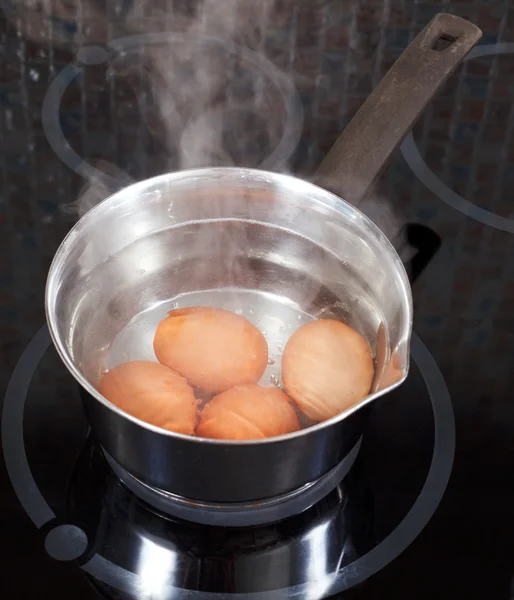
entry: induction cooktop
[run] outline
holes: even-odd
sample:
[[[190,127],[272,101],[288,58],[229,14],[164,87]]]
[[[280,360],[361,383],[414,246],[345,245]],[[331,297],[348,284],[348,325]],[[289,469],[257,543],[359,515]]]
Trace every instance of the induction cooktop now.
[[[27,347],[14,372],[6,394],[2,418],[2,446],[8,474],[3,480],[6,496],[11,485],[25,515],[24,540],[33,575],[22,587],[43,579],[45,587],[64,576],[73,589],[84,589],[85,598],[126,598],[137,599],[200,598],[324,598],[364,588],[368,579],[387,568],[415,542],[439,506],[450,476],[455,443],[455,432],[451,402],[442,376],[423,343],[415,335],[412,342],[413,366],[407,383],[375,406],[356,454],[322,498],[300,503],[293,513],[246,523],[242,515],[236,524],[210,524],[208,515],[200,519],[181,517],[138,491],[97,443],[83,416],[78,395],[45,395],[37,385],[48,369],[62,370],[44,325]],[[19,523],[12,521],[3,526],[11,539]]]
[[[513,333],[513,104],[514,9],[507,0],[466,2],[270,1],[268,18],[257,24],[252,11],[265,3],[240,2],[238,15],[230,14],[237,36],[261,44],[265,52],[241,48],[216,21],[200,45],[226,54],[237,69],[227,80],[228,140],[237,164],[294,172],[307,178],[381,75],[421,27],[442,9],[469,18],[483,29],[484,37],[409,134],[384,176],[384,201],[370,207],[370,218],[388,217],[388,207],[413,223],[407,229],[408,244],[415,251],[408,269],[414,281],[443,242],[436,259],[413,288],[415,315],[411,370],[406,383],[374,404],[354,457],[310,497],[302,495],[282,513],[238,514],[232,523],[215,521],[209,512],[191,514],[173,507],[118,468],[98,443],[84,418],[79,391],[52,347],[44,318],[43,289],[50,259],[80,211],[122,185],[181,166],[155,121],[156,99],[144,83],[142,58],[153,45],[179,44],[202,2],[175,0],[145,2],[85,0],[43,2],[0,0],[0,241],[0,342],[5,392],[1,409],[0,514],[0,599],[37,600],[64,596],[80,600],[120,599],[251,600],[342,598],[352,600],[514,599],[514,523],[512,371]],[[262,71],[270,110],[258,112],[248,98],[254,71]],[[100,181],[101,193],[77,200],[86,182]],[[283,127],[277,128],[273,115],[283,112]],[[296,76],[292,87],[282,75],[285,71]]]

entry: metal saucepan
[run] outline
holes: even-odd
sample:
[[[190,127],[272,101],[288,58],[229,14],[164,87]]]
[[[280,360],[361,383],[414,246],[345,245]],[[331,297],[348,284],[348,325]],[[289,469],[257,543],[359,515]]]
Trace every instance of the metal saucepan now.
[[[361,437],[366,405],[404,381],[408,371],[412,313],[411,288],[403,264],[390,242],[374,223],[354,207],[366,193],[427,103],[481,37],[480,29],[460,18],[441,13],[423,30],[392,67],[344,131],[318,171],[316,181],[322,187],[288,176],[256,170],[233,168],[212,168],[170,173],[131,185],[95,206],[72,229],[59,248],[50,269],[46,294],[47,318],[53,341],[64,363],[82,387],[85,411],[94,432],[109,456],[142,482],[182,497],[220,503],[242,503],[284,495],[320,478],[344,458]],[[266,384],[274,376],[280,379],[280,353],[288,338],[302,323],[321,316],[343,319],[367,338],[376,356],[377,377],[371,394],[362,404],[336,417],[296,433],[260,441],[239,442],[207,440],[164,431],[123,413],[95,390],[103,370],[132,359],[155,359],[151,345],[157,324],[171,308],[205,304],[240,312],[265,332],[274,366],[270,364],[264,376]],[[379,377],[393,360],[397,377],[382,384]]]

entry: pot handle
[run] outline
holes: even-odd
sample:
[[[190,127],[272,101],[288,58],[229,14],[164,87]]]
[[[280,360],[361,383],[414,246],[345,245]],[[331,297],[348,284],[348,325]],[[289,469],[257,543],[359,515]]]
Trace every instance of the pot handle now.
[[[453,15],[441,13],[435,16],[413,41],[392,66],[346,127],[319,167],[314,177],[314,182],[334,193],[353,205],[358,205],[382,171],[391,155],[400,144],[425,107],[482,36],[481,30],[469,21]]]

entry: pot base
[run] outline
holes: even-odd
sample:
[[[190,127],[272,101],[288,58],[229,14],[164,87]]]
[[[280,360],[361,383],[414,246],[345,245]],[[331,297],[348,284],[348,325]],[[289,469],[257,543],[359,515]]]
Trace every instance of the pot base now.
[[[170,516],[199,524],[215,526],[247,526],[262,525],[282,520],[305,511],[331,492],[349,472],[359,452],[362,438],[359,438],[356,444],[340,463],[319,479],[281,496],[258,501],[254,503],[215,503],[193,500],[152,487],[139,480],[122,467],[103,449],[105,457],[113,471],[129,490],[156,509]]]

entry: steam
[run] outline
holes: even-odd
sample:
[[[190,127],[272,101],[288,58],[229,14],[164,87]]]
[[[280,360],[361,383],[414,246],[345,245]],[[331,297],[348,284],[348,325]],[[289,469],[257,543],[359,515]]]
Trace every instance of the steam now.
[[[375,223],[392,243],[401,259],[405,262],[409,261],[413,256],[415,252],[413,248],[408,243],[403,229],[406,219],[405,214],[401,214],[399,210],[395,207],[388,197],[381,189],[380,184],[376,184],[368,193],[360,203],[358,208]]]
[[[290,73],[280,73],[280,85],[269,74],[263,48],[264,31],[269,25],[269,13],[276,0],[253,2],[246,0],[202,0],[181,26],[159,42],[120,52],[110,64],[109,76],[122,86],[129,81],[137,80],[139,109],[146,127],[164,158],[164,163],[159,165],[160,172],[211,166],[234,166],[263,167],[287,172],[291,149],[285,148],[272,164],[266,161],[280,145],[288,126],[301,124],[300,116],[287,111],[284,98],[295,82]],[[105,161],[97,162],[99,174],[91,178],[77,200],[66,207],[66,211],[82,216],[99,201],[132,182],[133,177]],[[405,259],[411,256],[401,234],[403,219],[394,209],[383,193],[375,189],[358,207],[374,221],[394,244]],[[217,257],[226,267],[228,284],[242,278],[238,271],[249,268],[246,260],[238,261],[248,240],[234,232],[228,238],[213,227],[216,239],[206,240],[204,236],[198,243],[212,248]],[[312,282],[305,287],[305,294],[314,299],[319,290]],[[358,54],[359,38],[352,35],[351,48]],[[139,25],[137,30],[124,33],[147,33]],[[313,0],[322,9],[324,2]],[[145,176],[155,175],[150,166],[150,171]],[[200,266],[199,279],[204,275]]]
[[[80,219],[83,216],[97,204],[109,196],[114,192],[135,182],[128,174],[111,163],[101,159],[92,161],[93,166],[96,170],[96,174],[89,175],[89,180],[83,187],[76,201],[68,203],[63,206],[63,211],[73,216],[78,215]]]
[[[162,172],[210,166],[242,166],[281,170],[287,169],[287,162],[298,141],[301,130],[301,110],[291,110],[295,93],[291,78],[266,60],[261,48],[269,11],[276,0],[264,0],[255,3],[244,0],[203,0],[181,23],[180,31],[175,29],[166,34],[145,31],[135,19],[126,20],[124,24],[136,29],[124,34],[147,34],[138,47],[120,50],[110,62],[108,76],[119,87],[133,86],[139,107],[135,119],[142,120],[153,143],[160,151],[158,171],[154,171],[152,163],[142,176],[148,177]],[[108,196],[131,182],[133,177],[102,159],[97,164],[98,173],[90,178],[77,200],[64,207],[65,212],[81,217],[99,200]],[[159,18],[150,1],[145,4],[145,13]]]

